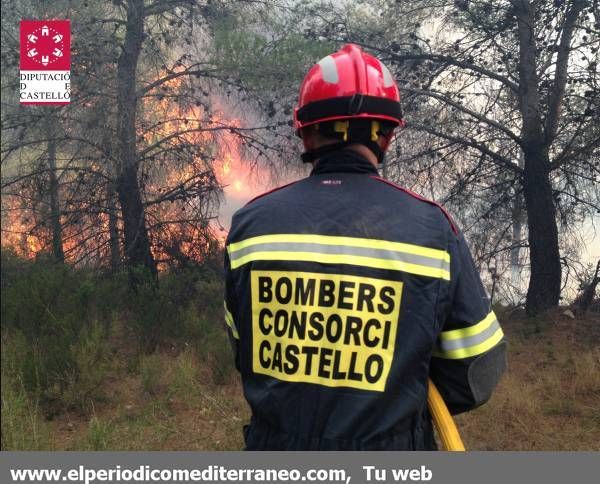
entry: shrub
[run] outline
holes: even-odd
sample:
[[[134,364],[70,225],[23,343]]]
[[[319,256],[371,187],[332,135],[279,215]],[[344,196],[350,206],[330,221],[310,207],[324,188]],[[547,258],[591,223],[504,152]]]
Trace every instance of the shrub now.
[[[102,398],[103,381],[112,361],[110,356],[121,352],[125,362],[130,362],[132,372],[141,372],[143,391],[155,395],[164,390],[164,366],[158,357],[149,356],[162,345],[177,351],[180,347],[190,348],[191,352],[183,354],[174,375],[174,388],[179,391],[195,378],[196,370],[190,355],[196,355],[209,369],[213,383],[227,382],[232,369],[231,351],[222,319],[222,281],[219,268],[213,264],[185,268],[160,275],[158,282],[143,268],[108,276],[85,269],[78,269],[46,260],[28,261],[17,258],[4,250],[2,254],[2,357],[3,373],[10,374],[11,382],[18,382],[31,401],[40,405],[47,418],[68,409],[90,410],[94,401]]]
[[[235,370],[234,363],[234,356],[232,350],[231,344],[226,334],[223,330],[214,330],[206,335],[205,339],[198,344],[202,346],[203,361],[207,362],[211,371],[212,383],[217,385],[221,385],[229,383],[231,377]]]
[[[95,416],[93,416],[89,423],[85,445],[86,449],[92,451],[104,451],[111,448],[110,444],[114,431],[114,426],[111,422],[102,420]]]
[[[51,450],[48,428],[40,415],[37,401],[28,395],[21,382],[17,380],[9,373],[4,371],[3,365],[1,392],[1,442],[0,449],[4,451],[33,450]]]
[[[198,374],[193,353],[190,348],[187,348],[179,354],[176,360],[170,376],[169,389],[171,393],[185,398],[197,392],[198,388]]]
[[[162,343],[173,341],[192,341],[204,338],[204,328],[199,327],[197,318],[208,315],[215,317],[216,325],[221,329],[222,309],[222,284],[218,275],[209,269],[189,268],[184,270],[161,275],[157,284],[150,274],[142,269],[135,270],[137,285],[128,297],[126,322],[138,341],[143,352],[152,353]]]
[[[141,357],[139,367],[142,389],[150,395],[158,395],[164,387],[163,380],[163,376],[165,369],[163,362],[159,354],[154,354]]]
[[[65,407],[89,410],[95,401],[103,398],[102,383],[109,368],[109,362],[108,357],[109,351],[104,331],[100,324],[96,323],[82,332],[79,340],[69,348],[74,365],[72,369],[66,373],[62,392],[52,396],[62,402]]]
[[[47,262],[16,262],[10,258],[5,268],[3,255],[2,279],[3,293],[1,308],[3,335],[2,341],[3,365],[7,365],[13,377],[22,383],[24,390],[32,397],[52,407],[84,406],[85,402],[99,386],[104,366],[106,347],[104,343],[110,325],[98,322],[95,278],[87,271],[76,271],[64,265]]]

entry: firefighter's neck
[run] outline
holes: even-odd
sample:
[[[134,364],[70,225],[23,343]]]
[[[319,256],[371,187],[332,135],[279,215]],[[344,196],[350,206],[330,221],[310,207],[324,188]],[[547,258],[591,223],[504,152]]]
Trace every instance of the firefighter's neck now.
[[[361,144],[351,144],[344,148],[356,152],[366,159],[377,168],[378,162],[377,157],[370,149],[365,146]],[[312,164],[314,166],[318,163],[319,159],[315,159]]]
[[[372,164],[377,168],[378,162],[377,156],[368,148],[364,145],[360,144],[351,144],[348,148],[356,152],[361,155],[365,158]]]

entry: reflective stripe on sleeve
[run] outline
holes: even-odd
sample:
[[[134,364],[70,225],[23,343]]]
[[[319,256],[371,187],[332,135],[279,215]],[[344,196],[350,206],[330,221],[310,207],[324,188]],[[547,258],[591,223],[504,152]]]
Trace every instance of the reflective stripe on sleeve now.
[[[229,310],[228,310],[226,302],[224,302],[225,320],[225,321],[227,325],[231,330],[234,337],[234,338],[239,339],[239,334],[236,327],[234,322],[233,317]]]
[[[347,264],[373,268],[401,271],[431,277],[450,280],[450,256],[447,251],[415,245],[383,240],[337,236],[329,236],[305,234],[274,234],[254,237],[231,244],[227,247],[231,263],[231,268],[235,269],[249,262],[259,260],[275,260],[308,261],[335,264]]]
[[[480,322],[472,326],[465,328],[442,332],[439,337],[436,349],[433,354],[434,357],[450,359],[461,359],[476,356],[489,350],[501,341],[504,335],[494,312],[492,311]]]

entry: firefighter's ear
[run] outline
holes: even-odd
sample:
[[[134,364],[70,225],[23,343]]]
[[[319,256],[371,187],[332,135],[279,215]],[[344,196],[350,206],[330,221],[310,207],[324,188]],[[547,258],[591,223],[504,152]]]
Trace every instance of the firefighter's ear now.
[[[315,146],[314,139],[314,135],[308,129],[304,129],[302,133],[302,139],[304,147],[306,152],[313,150]]]
[[[303,128],[299,130],[299,136],[302,140],[303,145],[306,151],[308,150],[307,143],[307,137],[308,139],[310,137],[309,128]],[[309,142],[308,142],[309,145],[311,143]]]
[[[384,136],[380,136],[378,139],[378,143],[381,148],[383,152],[386,152],[393,136],[393,133],[388,134],[390,135]]]
[[[305,151],[311,151],[317,149],[322,143],[322,138],[314,125],[312,125],[302,129],[301,133]]]

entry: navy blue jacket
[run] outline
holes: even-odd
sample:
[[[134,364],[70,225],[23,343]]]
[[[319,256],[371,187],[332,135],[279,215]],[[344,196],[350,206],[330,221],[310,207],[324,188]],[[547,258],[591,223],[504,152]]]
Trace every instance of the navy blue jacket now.
[[[225,318],[234,348],[236,365],[241,373],[245,396],[252,410],[252,420],[244,431],[247,450],[391,450],[436,448],[426,403],[428,377],[432,377],[453,413],[469,410],[488,400],[505,367],[505,340],[463,237],[441,207],[379,177],[375,166],[354,151],[342,150],[322,157],[307,178],[277,189],[255,199],[235,213],[226,243],[225,266]]]

